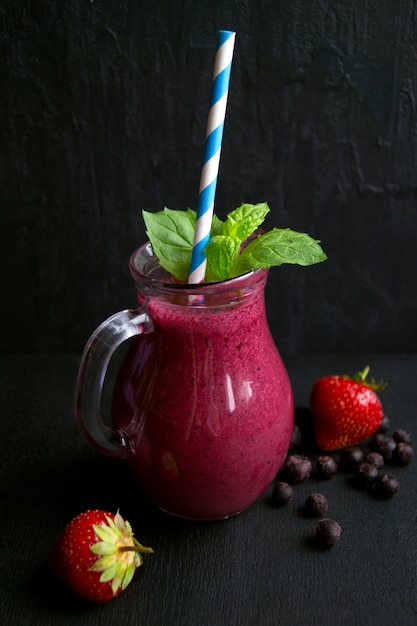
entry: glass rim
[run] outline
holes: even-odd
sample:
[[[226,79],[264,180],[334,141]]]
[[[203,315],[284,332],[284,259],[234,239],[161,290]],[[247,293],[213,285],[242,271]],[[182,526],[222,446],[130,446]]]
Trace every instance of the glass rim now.
[[[129,264],[129,268],[133,278],[140,283],[145,283],[156,288],[166,290],[177,292],[177,291],[195,293],[202,293],[219,292],[219,290],[229,290],[242,288],[255,283],[268,274],[269,268],[257,268],[235,277],[211,282],[195,283],[171,282],[162,278],[156,278],[149,275],[138,266],[136,261],[140,255],[147,254],[148,258],[147,262],[154,260],[158,261],[157,256],[154,254],[151,243],[147,241],[136,249],[130,256]]]

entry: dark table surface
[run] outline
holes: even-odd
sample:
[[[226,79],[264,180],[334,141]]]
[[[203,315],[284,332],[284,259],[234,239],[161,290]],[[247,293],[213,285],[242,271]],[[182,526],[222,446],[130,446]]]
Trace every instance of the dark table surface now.
[[[399,494],[385,502],[353,486],[349,475],[339,472],[332,480],[323,482],[315,478],[295,487],[293,502],[280,510],[270,505],[271,488],[247,511],[226,521],[211,523],[189,523],[176,521],[158,512],[141,497],[125,472],[122,462],[96,455],[80,437],[72,414],[73,392],[79,357],[71,355],[0,356],[1,529],[0,614],[2,624],[19,625],[175,625],[319,625],[417,625],[417,460],[403,468],[389,467],[402,483]],[[70,518],[86,508],[118,509],[129,519],[139,540],[155,549],[138,571],[130,587],[120,597],[104,605],[89,604],[66,591],[52,580],[45,565],[50,544]],[[374,375],[390,381],[382,400],[394,428],[401,427],[417,434],[417,355],[409,354],[291,356],[285,359],[297,404],[306,404],[315,378],[331,373],[354,372],[370,363]],[[329,499],[329,516],[338,520],[342,527],[342,539],[332,550],[322,552],[310,541],[317,521],[307,518],[301,511],[307,494],[321,490]]]

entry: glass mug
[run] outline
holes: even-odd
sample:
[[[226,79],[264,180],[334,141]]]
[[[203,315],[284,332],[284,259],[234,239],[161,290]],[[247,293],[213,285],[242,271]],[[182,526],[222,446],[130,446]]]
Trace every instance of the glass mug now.
[[[143,494],[163,511],[181,518],[200,520],[223,519],[241,512],[259,498],[275,477],[288,451],[293,429],[293,396],[287,372],[271,335],[266,316],[264,294],[268,270],[260,269],[221,282],[196,284],[177,284],[161,267],[149,243],[145,243],[130,258],[130,270],[137,288],[138,308],[117,313],[104,322],[91,336],[83,353],[77,379],[75,406],[78,425],[89,444],[104,454],[124,459]],[[110,359],[117,347],[128,338],[131,342],[117,376],[113,392],[112,427],[105,426],[101,413],[103,383]]]

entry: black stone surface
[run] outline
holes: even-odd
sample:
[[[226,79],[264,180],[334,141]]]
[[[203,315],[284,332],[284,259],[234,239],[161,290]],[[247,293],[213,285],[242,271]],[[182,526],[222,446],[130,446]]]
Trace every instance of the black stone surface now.
[[[223,522],[194,524],[177,521],[161,514],[142,498],[118,461],[97,456],[80,437],[72,413],[73,392],[79,357],[71,355],[4,355],[0,357],[0,508],[1,567],[0,572],[0,617],[3,624],[59,626],[139,625],[156,626],[292,625],[296,626],[368,624],[413,626],[417,620],[416,556],[417,552],[417,462],[405,467],[389,467],[402,484],[399,493],[385,502],[354,486],[349,473],[340,472],[327,482],[313,477],[295,488],[291,504],[278,508],[271,505],[272,486],[247,512]],[[91,605],[70,594],[51,579],[45,564],[50,545],[69,519],[86,508],[119,509],[131,521],[137,537],[155,550],[136,574],[131,586],[118,598],[104,605]],[[417,433],[417,355],[401,354],[316,355],[289,357],[286,361],[297,403],[306,404],[315,378],[331,373],[356,371],[369,363],[375,376],[390,382],[382,398],[393,427]],[[324,552],[316,548],[313,538],[317,521],[307,517],[302,509],[306,498],[312,491],[325,494],[330,504],[326,516],[336,519],[343,529],[339,544]],[[305,450],[315,460],[317,452]]]

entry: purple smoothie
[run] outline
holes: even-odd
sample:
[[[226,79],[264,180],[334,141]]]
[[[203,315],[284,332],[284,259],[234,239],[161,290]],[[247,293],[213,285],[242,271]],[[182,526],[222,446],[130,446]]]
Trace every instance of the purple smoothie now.
[[[119,374],[114,393],[113,414],[114,427],[128,435],[135,453],[126,460],[133,475],[145,495],[162,509],[177,516],[195,519],[218,519],[228,517],[244,510],[264,492],[276,475],[287,453],[293,428],[293,397],[287,373],[271,336],[265,315],[264,294],[267,272],[262,270],[252,274],[248,288],[231,291],[227,294],[206,296],[203,302],[190,304],[188,296],[171,295],[162,297],[139,293],[139,305],[145,301],[154,326],[154,332],[133,339]]]

